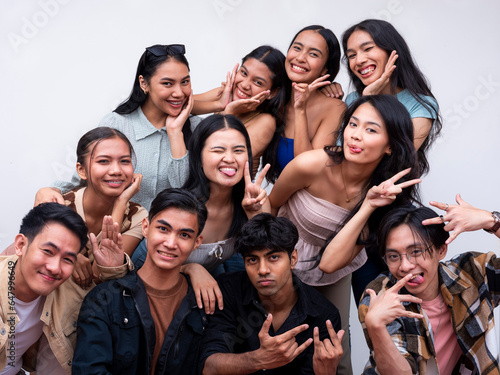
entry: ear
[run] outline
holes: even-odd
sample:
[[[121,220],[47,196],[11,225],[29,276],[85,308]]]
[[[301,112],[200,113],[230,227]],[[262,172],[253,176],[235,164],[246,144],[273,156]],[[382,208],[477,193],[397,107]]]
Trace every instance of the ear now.
[[[196,238],[195,243],[193,249],[194,250],[198,248],[202,243],[203,239],[203,237],[204,236],[200,235]]]
[[[142,222],[142,233],[145,239],[146,238],[147,238],[148,231],[149,227],[149,223],[148,218],[144,218]]]
[[[439,262],[440,261],[444,259],[447,253],[447,246],[448,245],[444,244],[438,248],[436,248],[436,252],[438,257]]]
[[[28,240],[26,236],[22,234],[18,234],[15,238],[14,244],[15,248],[15,252],[19,257],[25,254],[27,250],[28,246]]]
[[[298,260],[298,256],[297,249],[294,249],[292,253],[291,254],[290,261],[291,259],[291,269],[293,270],[295,267]]]
[[[390,156],[392,155],[392,151],[390,147],[391,146],[388,146],[385,153],[388,155],[386,156]]]
[[[76,167],[77,173],[80,178],[80,179],[85,180],[88,178],[87,173],[84,167],[81,163],[77,162]]]
[[[280,87],[279,87],[275,89],[271,91],[271,92],[267,99],[269,100],[275,97],[279,91],[280,89]]]
[[[147,94],[149,89],[149,86],[147,82],[141,74],[138,79],[139,79],[139,83],[141,88],[145,94]]]
[[[319,75],[321,76],[326,75],[328,72],[328,70],[326,66],[325,66],[321,74]],[[333,77],[327,77],[331,80],[332,80],[335,78]]]

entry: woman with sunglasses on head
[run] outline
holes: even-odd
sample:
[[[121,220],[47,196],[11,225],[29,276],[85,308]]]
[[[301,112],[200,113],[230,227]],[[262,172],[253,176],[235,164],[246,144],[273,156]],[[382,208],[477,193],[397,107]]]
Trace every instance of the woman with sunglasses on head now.
[[[288,50],[285,62],[285,68],[289,81],[287,88],[287,95],[285,111],[285,126],[280,138],[278,149],[278,162],[281,170],[295,157],[305,151],[322,148],[326,145],[333,143],[333,132],[339,128],[341,116],[345,108],[345,104],[341,100],[323,95],[316,89],[329,84],[336,76],[340,67],[340,46],[338,40],[331,30],[318,25],[313,25],[304,28],[297,33],[293,39]]]
[[[279,136],[283,130],[283,120],[285,100],[285,87],[287,83],[287,76],[284,68],[285,56],[277,49],[267,45],[257,47],[242,59],[241,67],[236,66],[231,74],[228,74],[227,79],[223,87],[215,89],[203,94],[194,95],[195,102],[192,113],[197,114],[216,112],[235,115],[245,125],[251,140],[253,159],[253,167],[252,176],[256,175],[262,157],[263,165],[268,164],[272,165],[267,174],[268,181],[274,182],[279,174],[279,169],[276,157]]]
[[[136,171],[144,176],[141,188],[134,199],[147,209],[156,195],[165,188],[182,186],[188,176],[188,160],[186,144],[191,133],[189,115],[192,105],[192,94],[188,62],[185,56],[185,47],[181,45],[154,45],[146,49],[139,61],[131,93],[128,99],[101,120],[100,126],[108,126],[119,130],[126,135],[134,147],[137,157]],[[57,183],[55,188],[44,188],[38,191],[35,204],[48,201],[63,202],[60,191],[66,192],[79,184],[78,176],[74,176],[70,183]]]
[[[360,243],[369,242],[367,236],[387,207],[374,210],[360,221],[358,213],[365,212],[366,199],[372,204],[373,196],[387,195],[381,198],[393,203],[390,207],[409,203],[418,196],[415,186],[415,177],[419,175],[416,154],[412,143],[413,130],[407,110],[393,97],[385,95],[361,97],[345,112],[337,140],[341,146],[332,145],[320,150],[314,150],[303,153],[291,161],[282,172],[269,196],[271,205],[278,215],[289,218],[299,229],[299,241],[296,246],[299,260],[293,272],[305,283],[316,287],[339,309],[343,330],[349,331],[350,285],[351,273],[363,265],[366,259],[366,253],[356,240],[360,236]],[[343,239],[337,234],[321,258],[322,247],[332,234],[351,227],[354,223],[362,229],[340,244],[333,241]],[[344,354],[341,360],[339,373],[351,373],[349,338],[348,333],[342,341]]]

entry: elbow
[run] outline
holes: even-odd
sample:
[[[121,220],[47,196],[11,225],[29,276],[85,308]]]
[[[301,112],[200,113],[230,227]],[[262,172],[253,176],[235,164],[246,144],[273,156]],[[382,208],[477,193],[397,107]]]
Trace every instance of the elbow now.
[[[324,258],[322,258],[318,266],[321,271],[328,274],[335,272],[336,270],[333,264],[326,259]]]

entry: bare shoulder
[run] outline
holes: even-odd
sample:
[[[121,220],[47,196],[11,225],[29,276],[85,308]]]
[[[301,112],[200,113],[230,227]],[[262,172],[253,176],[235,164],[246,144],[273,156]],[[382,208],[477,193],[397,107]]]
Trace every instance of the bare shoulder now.
[[[272,130],[274,133],[274,131],[276,127],[276,121],[274,117],[270,114],[266,113],[261,113],[253,119],[246,124],[245,124],[247,129],[251,129],[258,128],[262,131]]]
[[[297,171],[303,176],[307,176],[311,177],[322,172],[326,167],[330,159],[327,153],[322,149],[316,149],[308,151],[302,153],[293,159],[289,164],[292,164]]]

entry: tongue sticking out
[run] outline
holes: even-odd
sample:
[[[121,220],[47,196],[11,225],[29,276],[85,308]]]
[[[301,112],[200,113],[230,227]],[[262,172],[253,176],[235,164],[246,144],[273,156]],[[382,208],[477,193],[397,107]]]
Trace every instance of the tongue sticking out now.
[[[421,275],[416,275],[416,276],[408,281],[408,284],[413,285],[420,285],[424,280],[423,276]]]
[[[234,176],[236,174],[236,170],[231,168],[222,168],[220,169],[221,173],[222,173],[230,177]]]

